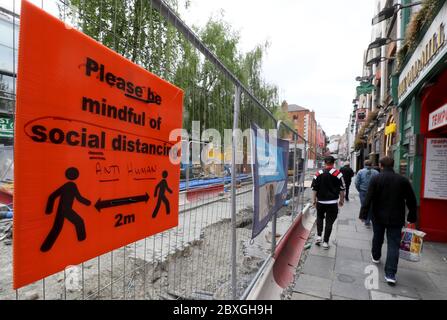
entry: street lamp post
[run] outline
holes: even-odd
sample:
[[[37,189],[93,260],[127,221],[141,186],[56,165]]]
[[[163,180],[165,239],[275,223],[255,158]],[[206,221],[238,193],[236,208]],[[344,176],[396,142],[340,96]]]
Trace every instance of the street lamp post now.
[[[377,16],[375,16],[372,20],[372,25],[373,25],[377,24],[394,16],[399,10],[415,6],[420,5],[423,3],[419,1],[417,2],[412,3],[405,5],[400,4],[396,4],[393,6],[384,8],[383,10],[379,12]]]
[[[366,82],[364,81],[370,82],[373,78],[374,76],[372,75],[370,76],[365,76],[361,77],[359,76],[355,78],[356,81],[361,82]],[[359,100],[355,99],[354,98],[353,103],[355,103]]]
[[[422,4],[422,1],[416,2],[404,5],[400,4],[396,4],[390,7],[386,7],[375,16],[372,20],[372,25],[374,25],[393,17],[402,9],[408,8]],[[368,56],[369,50],[381,47],[392,42],[398,41],[402,41],[404,39],[395,39],[395,40],[388,38],[378,38],[369,45],[365,57],[365,62]],[[366,63],[367,66],[371,66],[380,62],[384,61],[383,58],[376,58],[378,57],[372,59]]]
[[[380,62],[382,62],[388,60],[393,60],[396,58],[392,57],[389,58],[383,57],[378,56],[378,57],[373,58],[369,60],[366,64],[366,66],[371,67],[371,66]]]
[[[368,47],[368,50],[379,48],[385,45],[392,43],[393,42],[402,41],[405,39],[399,38],[400,39],[382,38],[376,38],[373,42],[372,41]]]

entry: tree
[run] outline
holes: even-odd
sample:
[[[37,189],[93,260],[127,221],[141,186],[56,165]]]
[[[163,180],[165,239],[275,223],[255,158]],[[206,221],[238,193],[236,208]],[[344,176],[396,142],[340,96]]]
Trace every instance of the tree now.
[[[123,56],[181,88],[185,91],[183,122],[184,128],[190,132],[192,121],[200,121],[201,129],[214,128],[223,134],[223,130],[233,126],[234,84],[209,61],[203,57],[196,48],[155,10],[147,0],[69,0],[70,4],[75,8],[67,13],[80,30]],[[245,54],[239,51],[239,35],[232,30],[230,25],[221,18],[209,20],[204,28],[195,30],[204,43],[243,84],[250,89],[260,102],[273,112],[279,107],[277,87],[266,83],[262,77],[262,60],[265,52],[268,48],[268,42]],[[274,122],[266,114],[247,97],[243,97],[241,104],[241,128],[247,128],[253,120],[263,127],[274,127]],[[171,0],[167,2],[173,8],[178,8],[180,0]],[[181,4],[188,8],[190,2],[183,0]]]

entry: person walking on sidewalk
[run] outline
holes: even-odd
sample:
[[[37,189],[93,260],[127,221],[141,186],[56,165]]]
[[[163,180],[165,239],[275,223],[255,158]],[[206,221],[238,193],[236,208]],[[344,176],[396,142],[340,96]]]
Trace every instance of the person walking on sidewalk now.
[[[364,164],[365,167],[358,172],[356,179],[355,186],[359,194],[361,205],[362,206],[364,205],[367,193],[371,178],[379,174],[379,172],[373,169],[371,160],[366,160]],[[371,223],[372,213],[372,209],[370,208],[368,215],[365,221],[365,226],[370,228]]]
[[[340,170],[343,175],[343,177],[345,184],[346,189],[345,194],[345,200],[348,201],[349,201],[349,193],[350,187],[352,180],[353,175],[354,177],[354,171],[351,169],[350,164],[351,163],[347,162],[345,164]]]
[[[408,223],[415,223],[417,219],[417,204],[415,194],[408,179],[394,172],[394,160],[389,157],[385,157],[380,160],[381,173],[371,179],[370,184],[364,204],[360,210],[360,220],[366,220],[371,207],[373,211],[372,219],[374,236],[373,234],[371,257],[373,263],[380,263],[382,245],[386,231],[388,247],[385,268],[385,279],[389,285],[394,285],[396,282],[396,275],[398,266],[401,231],[405,223],[405,206],[407,206],[409,211],[407,219]]]
[[[342,173],[334,168],[335,159],[331,156],[325,158],[325,169],[318,171],[313,179],[311,187],[313,191],[313,204],[317,211],[317,235],[316,244],[320,245],[322,241],[322,236],[324,220],[325,220],[325,226],[323,246],[324,249],[329,249],[329,241],[332,230],[332,226],[337,218],[338,212],[338,206],[342,207],[344,204],[344,195],[345,185]]]

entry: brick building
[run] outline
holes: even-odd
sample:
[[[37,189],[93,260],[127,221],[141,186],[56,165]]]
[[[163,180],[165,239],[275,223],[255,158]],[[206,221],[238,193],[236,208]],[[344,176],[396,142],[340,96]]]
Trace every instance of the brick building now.
[[[318,160],[317,151],[318,148],[317,143],[317,123],[315,117],[315,112],[300,106],[293,104],[289,104],[287,107],[287,111],[291,120],[293,121],[295,129],[298,133],[308,141],[308,167],[315,167],[317,158]]]
[[[323,160],[325,156],[330,155],[330,154],[327,147],[329,142],[329,139],[320,124],[318,124],[317,127],[317,167],[323,165]]]

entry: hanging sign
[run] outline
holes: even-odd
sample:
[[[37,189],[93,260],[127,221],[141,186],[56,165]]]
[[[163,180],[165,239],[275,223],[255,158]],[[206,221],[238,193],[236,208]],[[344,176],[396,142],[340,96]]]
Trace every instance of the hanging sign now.
[[[430,131],[443,127],[447,125],[447,104],[429,114],[429,131]]]
[[[372,93],[372,92],[375,88],[375,87],[372,83],[368,82],[361,82],[360,86],[356,87],[357,95],[368,94]]]

